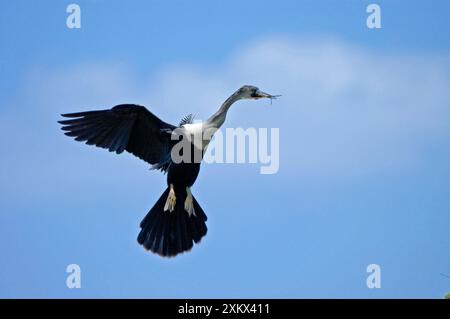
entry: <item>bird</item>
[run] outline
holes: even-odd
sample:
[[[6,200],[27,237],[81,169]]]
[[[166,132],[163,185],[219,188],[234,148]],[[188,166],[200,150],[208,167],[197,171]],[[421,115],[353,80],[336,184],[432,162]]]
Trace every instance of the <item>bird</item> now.
[[[217,111],[204,122],[194,123],[193,116],[189,114],[182,119],[178,126],[166,123],[149,111],[145,106],[134,104],[120,104],[109,109],[60,114],[65,119],[58,121],[64,134],[88,145],[93,145],[120,154],[126,151],[145,161],[151,165],[151,169],[158,170],[167,174],[167,187],[154,205],[142,220],[137,240],[145,249],[163,257],[173,257],[192,249],[194,243],[198,244],[207,232],[207,216],[191,192],[191,188],[194,184],[198,176],[203,155],[213,135],[224,124],[228,110],[235,102],[245,99],[260,99],[267,98],[272,100],[280,96],[266,93],[255,86],[245,84],[226,99]],[[195,136],[201,136],[199,144]],[[174,152],[175,148],[180,148],[180,152]]]

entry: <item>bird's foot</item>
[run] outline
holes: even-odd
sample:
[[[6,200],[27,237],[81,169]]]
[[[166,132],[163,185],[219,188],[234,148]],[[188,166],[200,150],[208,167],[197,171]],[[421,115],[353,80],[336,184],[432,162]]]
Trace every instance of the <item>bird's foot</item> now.
[[[171,183],[170,188],[169,194],[168,196],[164,207],[164,211],[170,211],[170,212],[174,211],[176,203],[176,198],[174,189],[172,184]]]
[[[194,208],[193,199],[191,192],[189,187],[186,187],[187,196],[185,201],[184,206],[185,211],[189,214],[189,216],[193,215],[196,216]]]

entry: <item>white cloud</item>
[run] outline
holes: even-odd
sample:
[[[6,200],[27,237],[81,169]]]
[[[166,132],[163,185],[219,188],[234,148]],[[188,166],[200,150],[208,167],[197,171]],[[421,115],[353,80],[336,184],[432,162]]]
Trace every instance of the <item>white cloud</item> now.
[[[282,171],[284,166],[292,173],[314,178],[353,177],[357,175],[388,173],[413,167],[422,159],[427,143],[439,142],[443,134],[448,133],[450,110],[450,75],[447,60],[432,56],[372,52],[337,41],[328,39],[318,41],[284,38],[269,38],[249,45],[241,49],[224,64],[214,68],[179,68],[165,72],[162,93],[179,92],[166,102],[176,107],[189,102],[189,110],[198,110],[205,117],[214,111],[224,98],[241,84],[255,84],[271,93],[284,95],[269,108],[249,104],[262,102],[246,102],[244,106],[237,105],[232,108],[229,125],[240,126],[279,127],[282,141],[280,158]]]
[[[213,66],[176,65],[165,69],[144,80],[122,65],[80,65],[61,70],[34,70],[29,79],[28,98],[47,108],[47,114],[107,107],[124,102],[145,104],[164,120],[176,123],[184,115],[191,112],[204,119],[214,112],[224,99],[242,84],[253,84],[268,92],[284,95],[270,106],[268,101],[241,101],[231,109],[226,125],[234,127],[280,127],[280,171],[311,178],[350,178],[409,169],[421,162],[428,143],[439,142],[444,134],[448,134],[450,110],[450,76],[448,60],[433,56],[374,52],[332,39],[311,40],[287,38],[265,38],[243,47],[222,64]]]

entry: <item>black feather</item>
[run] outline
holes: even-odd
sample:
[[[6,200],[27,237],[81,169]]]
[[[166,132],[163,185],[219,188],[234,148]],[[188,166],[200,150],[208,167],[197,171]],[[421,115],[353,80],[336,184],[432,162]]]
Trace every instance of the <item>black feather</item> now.
[[[184,203],[186,196],[186,192],[176,192],[177,199],[174,211],[164,211],[164,207],[169,191],[168,187],[145,217],[140,224],[141,230],[137,239],[139,243],[149,250],[162,256],[169,257],[175,256],[183,252],[188,251],[193,247],[193,242],[198,243],[206,233],[207,229],[205,224],[206,218],[202,209],[194,199],[194,207],[196,211],[196,216],[188,214],[184,209]]]
[[[194,116],[195,117],[193,114],[189,114],[182,118],[182,120],[180,122],[179,126],[181,127],[183,125],[188,124],[192,124],[194,120]]]
[[[73,113],[62,114],[62,116],[71,119],[58,121],[62,126],[62,130],[65,131],[65,135],[72,137],[78,141],[86,141],[86,144],[96,146],[107,149],[112,152],[121,153],[125,150],[129,152],[152,165],[158,165],[161,170],[165,171],[167,168],[167,158],[170,158],[170,151],[172,144],[170,137],[170,132],[175,129],[175,126],[164,122],[142,106],[129,104],[124,104],[116,106],[109,110],[101,110]]]

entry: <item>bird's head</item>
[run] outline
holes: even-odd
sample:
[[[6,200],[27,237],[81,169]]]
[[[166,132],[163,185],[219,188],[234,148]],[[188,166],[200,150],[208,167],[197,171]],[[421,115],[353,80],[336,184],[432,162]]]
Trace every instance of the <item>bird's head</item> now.
[[[273,95],[263,92],[257,87],[249,85],[244,85],[235,93],[236,94],[238,99],[259,99],[264,98],[275,99],[281,95]]]

